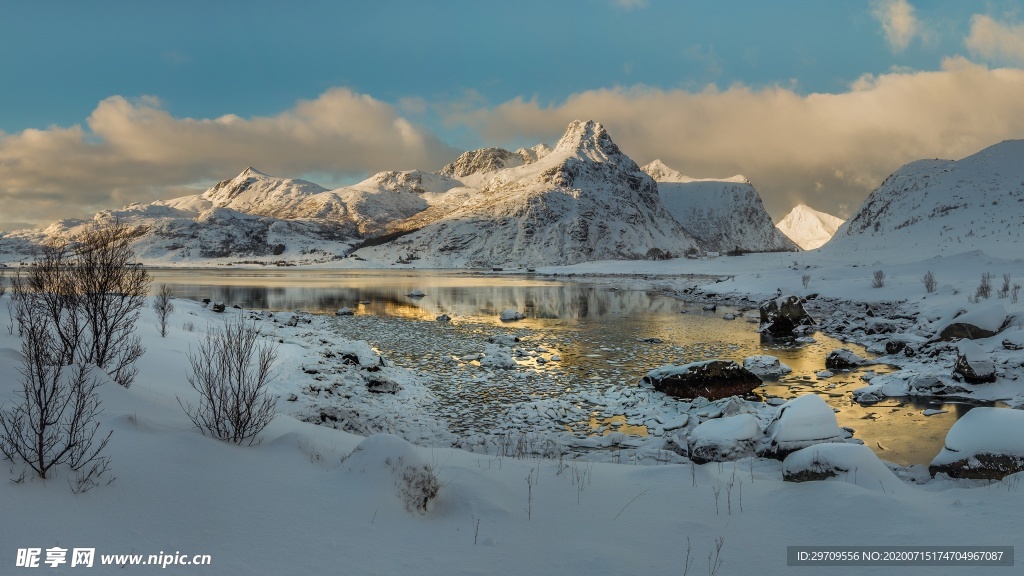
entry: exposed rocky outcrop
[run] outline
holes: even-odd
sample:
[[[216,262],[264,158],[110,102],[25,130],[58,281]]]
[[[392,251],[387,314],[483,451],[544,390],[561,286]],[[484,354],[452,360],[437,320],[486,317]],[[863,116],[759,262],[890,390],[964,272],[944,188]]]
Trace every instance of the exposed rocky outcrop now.
[[[675,397],[692,398],[703,397],[710,400],[715,400],[732,396],[741,396],[749,393],[762,384],[760,378],[734,361],[712,360],[711,361],[697,362],[679,366],[673,365],[664,366],[648,372],[641,381],[643,385],[651,386],[656,390]]]

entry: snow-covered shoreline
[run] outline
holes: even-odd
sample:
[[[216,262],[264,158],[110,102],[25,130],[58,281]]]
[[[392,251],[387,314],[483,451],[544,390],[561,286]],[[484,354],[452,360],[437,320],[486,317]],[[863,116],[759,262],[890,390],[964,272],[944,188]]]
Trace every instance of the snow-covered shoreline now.
[[[428,440],[440,427],[419,411],[430,399],[413,374],[385,366],[381,371],[407,387],[386,401],[423,440],[415,452],[432,465],[443,486],[425,514],[409,513],[390,489],[346,466],[342,460],[363,440],[360,436],[305,422],[314,405],[295,392],[329,375],[313,364],[325,352],[354,352],[362,364],[373,365],[373,353],[334,336],[327,328],[332,318],[283,313],[264,320],[268,334],[279,341],[281,375],[272,386],[282,412],[265,432],[260,447],[236,447],[203,436],[194,430],[176,400],[190,397],[185,375],[187,350],[222,317],[193,302],[177,301],[170,335],[160,339],[149,309],[137,326],[147,348],[136,385],[126,390],[110,382],[102,385],[103,426],[114,431],[109,450],[116,482],[72,495],[62,474],[51,480],[1,484],[0,495],[9,519],[0,535],[9,548],[0,552],[12,564],[18,547],[97,547],[97,554],[179,552],[212,554],[213,566],[187,568],[195,574],[275,574],[341,570],[347,573],[420,574],[550,572],[581,569],[683,574],[688,537],[696,573],[701,573],[717,538],[724,538],[722,573],[789,574],[784,551],[790,545],[1024,545],[1024,537],[1010,527],[1022,502],[1019,473],[997,482],[931,478],[923,467],[885,467],[816,482],[785,483],[781,461],[745,456],[735,462],[691,464],[673,451],[662,451],[664,457],[630,458],[628,449],[605,462],[524,446],[529,439],[451,449]],[[910,265],[879,265],[888,274],[885,288],[870,289],[872,267],[825,267],[807,258],[794,267],[751,267],[758,254],[702,263],[710,275],[722,279],[683,295],[693,280],[673,280],[672,274],[696,272],[688,261],[649,262],[603,267],[613,274],[608,283],[675,290],[686,298],[754,304],[778,291],[809,296],[831,311],[821,328],[851,340],[878,346],[880,338],[837,326],[861,322],[862,301],[894,303],[874,306],[879,320],[904,315],[927,319],[950,307],[974,308],[965,296],[982,270],[1024,277],[1021,262],[986,260],[972,255]],[[17,387],[18,337],[0,329],[0,398],[7,403]],[[366,383],[352,375],[362,369],[333,365],[331,376],[347,382],[332,395],[351,410],[378,397],[336,394]],[[1018,355],[995,357],[1002,374],[994,389],[1009,389],[1020,368]],[[900,574],[961,574],[965,568],[906,567]],[[930,268],[939,278],[939,291],[926,295],[919,279]],[[907,358],[906,363],[945,369],[946,353],[927,360]],[[621,406],[651,403],[654,393],[638,389]],[[540,271],[562,275],[590,273],[600,264]],[[878,569],[846,567],[843,574],[869,574]],[[980,343],[991,350],[1006,334]],[[939,266],[962,266],[956,278]],[[0,305],[0,327],[7,325],[6,306]],[[993,574],[1012,573],[1013,568],[990,568]],[[609,435],[597,439],[628,440],[626,435]],[[402,554],[394,554],[393,543],[402,542]],[[806,289],[801,285],[804,273],[812,276]],[[538,415],[550,407],[538,402]],[[1020,309],[1007,303],[1008,315]]]

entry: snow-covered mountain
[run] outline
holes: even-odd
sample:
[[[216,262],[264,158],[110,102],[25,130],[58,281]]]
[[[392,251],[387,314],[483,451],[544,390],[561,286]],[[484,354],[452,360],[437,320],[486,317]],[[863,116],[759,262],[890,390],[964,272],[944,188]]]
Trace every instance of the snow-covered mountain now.
[[[1024,251],[1021,230],[1024,225],[1024,140],[1010,140],[995,145],[960,160],[921,160],[905,165],[890,176],[867,198],[857,211],[822,249],[829,254],[880,254],[912,260],[936,255],[981,250],[993,257],[1019,258]]]
[[[844,220],[827,213],[815,210],[801,203],[794,208],[776,225],[784,234],[804,250],[810,250],[818,248],[823,245],[831,239],[839,227],[843,224]]]
[[[761,252],[768,251],[787,251],[796,250],[797,246],[777,229],[766,211],[757,192],[747,179],[740,175],[722,179],[697,179],[689,177],[667,166],[658,159],[641,168],[657,182],[659,195],[664,206],[679,223],[708,249],[723,252],[736,250]]]
[[[491,149],[465,154],[441,173],[484,182],[477,193],[457,196],[457,201],[444,202],[396,227],[396,231],[407,233],[386,245],[367,247],[356,252],[359,257],[376,260],[419,259],[430,265],[445,266],[520,262],[528,264],[566,264],[590,260],[643,258],[649,253],[668,252],[679,255],[697,247],[698,242],[679,225],[663,207],[654,181],[617,147],[601,123],[573,121],[552,151],[534,148],[535,156]]]

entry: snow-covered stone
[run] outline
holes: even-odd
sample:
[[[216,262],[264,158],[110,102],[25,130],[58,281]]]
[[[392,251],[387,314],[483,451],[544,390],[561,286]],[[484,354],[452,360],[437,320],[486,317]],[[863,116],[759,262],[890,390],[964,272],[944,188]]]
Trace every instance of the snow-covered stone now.
[[[867,359],[855,353],[851,350],[847,348],[843,348],[834,350],[827,355],[825,361],[825,368],[832,371],[839,370],[849,370],[867,363]]]
[[[483,357],[480,360],[480,365],[485,367],[507,369],[516,368],[517,364],[509,348],[496,344],[486,344]]]
[[[958,339],[971,339],[988,338],[1000,332],[1007,324],[1007,312],[1005,306],[1001,304],[994,304],[968,312],[956,317],[942,327],[939,333],[939,338],[945,340]]]
[[[739,414],[734,416],[728,416],[707,420],[693,429],[688,438],[688,453],[691,460],[698,463],[717,461],[731,461],[755,455],[755,447],[763,436],[757,418],[750,414]]]
[[[354,311],[348,307],[339,308],[335,313],[336,316],[350,316],[354,315]]]
[[[956,421],[947,433],[943,449],[932,461],[929,470],[933,476],[940,473],[959,478],[974,478],[999,479],[1006,475],[1024,471],[1024,411],[1007,408],[976,407]]]
[[[789,401],[777,408],[776,413],[766,430],[767,440],[766,453],[777,457],[786,455],[796,450],[817,444],[840,442],[845,438],[844,432],[839,426],[833,409],[817,394],[807,394]]]
[[[427,513],[431,500],[436,497],[442,486],[430,464],[418,453],[413,445],[397,436],[389,434],[375,434],[365,439],[342,462],[342,467],[350,481],[358,482],[366,490],[386,495],[403,506],[409,512]]]
[[[425,296],[425,293],[418,289],[415,289],[411,291],[405,296],[412,298],[421,298]]]
[[[968,340],[961,340],[957,346],[957,355],[953,373],[961,375],[965,382],[973,384],[990,383],[996,381],[995,365],[989,355],[975,342]]]
[[[804,309],[800,297],[793,295],[768,300],[762,303],[759,308],[760,314],[760,322],[759,331],[777,335],[791,335],[794,329],[803,326],[813,326],[815,322]]]
[[[523,314],[512,308],[509,308],[502,311],[500,315],[500,321],[507,322],[519,320],[525,318],[525,314]]]
[[[712,360],[680,365],[666,365],[650,371],[643,378],[641,383],[663,393],[682,398],[693,398],[702,397],[712,400],[733,396],[748,394],[762,383],[758,377],[735,362],[720,360]]]
[[[878,490],[890,493],[903,488],[904,484],[876,455],[870,448],[859,444],[835,443],[833,444],[819,444],[798,450],[788,455],[782,463],[784,480],[792,482],[831,480],[844,481],[871,490]]]
[[[451,317],[449,315],[445,314],[441,314],[437,316],[436,316],[435,320],[438,322],[442,322],[442,323],[451,321]]]
[[[769,355],[754,355],[743,359],[743,367],[760,377],[775,377],[792,372],[792,368],[779,360],[777,357]]]

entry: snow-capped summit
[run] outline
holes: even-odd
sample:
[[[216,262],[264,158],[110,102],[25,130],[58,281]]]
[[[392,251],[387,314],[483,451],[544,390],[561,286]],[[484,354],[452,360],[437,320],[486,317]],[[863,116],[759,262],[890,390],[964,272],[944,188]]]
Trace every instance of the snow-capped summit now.
[[[765,209],[757,192],[745,177],[740,175],[722,179],[697,179],[689,177],[671,168],[658,159],[644,166],[642,170],[656,179],[661,200],[668,212],[689,232],[702,242],[707,249],[722,252],[737,250],[758,252],[797,250],[796,245],[777,229]]]
[[[836,254],[863,252],[874,257],[887,256],[891,259],[909,260],[979,250],[996,257],[1019,258],[1024,246],[1020,235],[1024,217],[1024,140],[1010,140],[992,146],[961,160],[920,160],[905,165],[890,176],[868,197],[857,211],[822,249]]]
[[[358,253],[368,259],[415,257],[426,263],[440,266],[522,261],[530,264],[566,264],[590,260],[643,258],[649,253],[682,253],[698,246],[693,238],[663,209],[654,181],[617,147],[602,125],[592,121],[572,121],[556,146],[535,161],[497,169],[478,192],[461,197],[461,204],[449,204],[450,212],[440,214],[432,210],[411,219],[402,229],[410,232],[401,238],[401,246],[376,246]],[[511,156],[501,155],[502,161],[512,160]],[[430,212],[432,219],[422,217]],[[501,153],[490,152],[492,158]]]
[[[515,152],[511,152],[502,148],[493,147],[464,152],[454,161],[443,167],[438,173],[439,175],[457,179],[468,185],[481,185],[492,175],[499,170],[519,166],[536,159],[523,150]]]
[[[804,204],[800,204],[793,208],[777,225],[780,230],[804,250],[810,250],[818,248],[830,240],[838,228],[843,224],[844,220],[824,212],[817,211]]]

